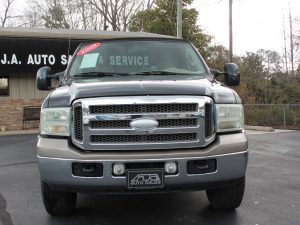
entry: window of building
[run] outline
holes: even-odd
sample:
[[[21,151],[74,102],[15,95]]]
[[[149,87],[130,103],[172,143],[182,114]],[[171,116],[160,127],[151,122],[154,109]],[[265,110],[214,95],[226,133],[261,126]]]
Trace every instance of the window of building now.
[[[9,96],[9,81],[8,77],[2,76],[0,76],[0,96]]]

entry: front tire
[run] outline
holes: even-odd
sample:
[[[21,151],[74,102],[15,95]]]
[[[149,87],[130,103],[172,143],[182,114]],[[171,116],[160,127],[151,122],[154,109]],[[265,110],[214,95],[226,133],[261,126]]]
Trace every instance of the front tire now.
[[[245,177],[241,177],[243,178],[238,179],[234,184],[228,187],[216,189],[206,190],[207,197],[209,201],[212,208],[219,209],[234,209],[240,206],[241,203],[243,198],[245,187]]]
[[[47,212],[51,215],[57,216],[60,215],[66,215],[71,213],[74,212],[76,205],[77,197],[77,193],[67,192],[58,191],[52,190],[51,189],[46,183],[42,182],[41,185],[42,197],[45,208]]]

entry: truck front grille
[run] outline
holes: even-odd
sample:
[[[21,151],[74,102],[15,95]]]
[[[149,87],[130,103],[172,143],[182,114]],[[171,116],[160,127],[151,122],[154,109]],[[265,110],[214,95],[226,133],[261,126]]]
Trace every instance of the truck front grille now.
[[[212,106],[211,104],[205,104],[205,136],[206,138],[210,138],[213,134],[213,127]]]
[[[111,121],[90,121],[90,128],[95,129],[107,129],[118,128],[123,129],[130,128],[130,120],[113,120]],[[193,127],[197,126],[197,119],[192,119],[194,118],[190,119],[165,119],[157,120],[158,122],[158,128],[162,128],[179,127]]]
[[[111,97],[80,99],[75,101],[73,105],[73,131],[72,140],[75,145],[84,150],[93,150],[97,151],[104,150],[140,150],[163,149],[186,148],[204,147],[209,144],[214,140],[214,136],[213,103],[212,99],[208,97],[190,96],[128,96],[126,97]],[[135,121],[148,120],[157,121],[157,124],[153,127],[140,129],[130,122]]]
[[[83,140],[83,130],[82,113],[82,109],[81,104],[78,104],[74,106],[74,116],[73,114],[74,119],[74,123],[75,137],[76,140],[81,141]]]
[[[106,106],[100,105],[90,106],[90,113],[95,114],[123,114],[148,113],[164,113],[185,112],[193,112],[197,110],[197,104],[151,104],[145,105],[147,104],[135,104],[133,105],[104,105]]]
[[[91,138],[91,142],[94,143],[104,143],[108,144],[125,143],[129,144],[132,143],[152,143],[173,142],[184,142],[195,141],[197,137],[197,133],[180,133],[176,134],[166,134],[144,135],[92,135]]]

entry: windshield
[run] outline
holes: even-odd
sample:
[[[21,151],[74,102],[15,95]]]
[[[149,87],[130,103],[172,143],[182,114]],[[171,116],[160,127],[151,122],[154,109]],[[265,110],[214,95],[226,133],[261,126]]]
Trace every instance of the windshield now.
[[[154,40],[115,40],[110,42],[107,41],[90,43],[82,45],[74,55],[74,59],[69,69],[69,77],[86,77],[111,76],[134,75],[198,75],[202,76],[207,74],[206,69],[197,53],[189,43],[180,41]]]

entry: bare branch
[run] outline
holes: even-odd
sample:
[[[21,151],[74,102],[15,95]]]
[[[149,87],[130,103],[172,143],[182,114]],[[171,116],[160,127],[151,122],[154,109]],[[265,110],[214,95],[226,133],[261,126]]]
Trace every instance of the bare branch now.
[[[28,0],[30,5],[29,8],[24,16],[25,21],[22,21],[22,26],[45,27],[45,26],[52,27],[68,28],[91,29],[102,29],[106,30],[109,29],[118,31],[122,30],[126,32],[134,14],[146,8],[151,7],[154,5],[155,0],[146,0],[148,1],[140,0]],[[10,2],[15,0],[6,0]]]
[[[13,17],[9,15],[9,13],[11,9],[12,3],[13,5],[14,0],[7,0],[7,3],[5,7],[4,14],[5,15],[1,16],[1,27],[4,27],[6,24],[7,20],[13,18]]]
[[[131,18],[134,14],[143,9],[145,4],[143,0],[89,0],[98,13],[101,14],[104,19],[104,26],[106,25],[106,21],[109,24],[112,30],[118,30],[116,31],[122,30],[126,31],[128,26],[131,21]],[[150,6],[154,2],[153,0],[149,1]]]

